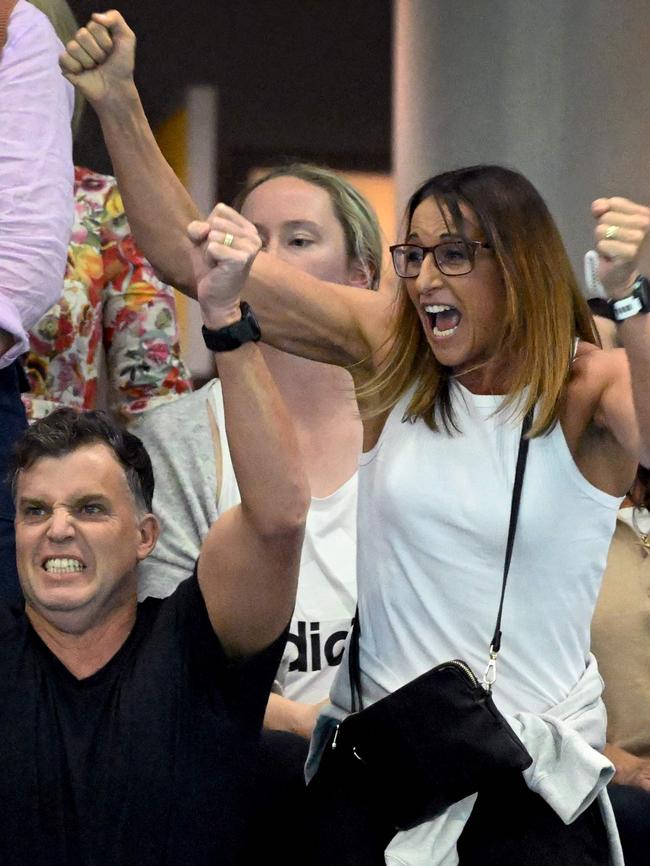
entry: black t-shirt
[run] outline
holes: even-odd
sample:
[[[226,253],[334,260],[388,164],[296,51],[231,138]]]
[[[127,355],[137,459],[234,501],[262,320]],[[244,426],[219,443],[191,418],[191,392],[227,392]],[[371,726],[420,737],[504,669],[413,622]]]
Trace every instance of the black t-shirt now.
[[[230,663],[212,629],[195,574],[166,599],[148,599],[139,605],[136,623],[124,645],[103,668],[84,680],[76,680],[42,642],[23,613],[0,606],[0,864],[27,866],[173,866],[235,863],[246,829],[253,754],[273,676],[279,663],[286,634],[261,654],[237,664]]]

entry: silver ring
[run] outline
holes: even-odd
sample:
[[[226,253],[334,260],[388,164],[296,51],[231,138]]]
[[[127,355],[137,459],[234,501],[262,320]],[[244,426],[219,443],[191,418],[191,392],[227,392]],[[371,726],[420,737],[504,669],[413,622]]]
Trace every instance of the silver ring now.
[[[610,240],[616,239],[620,230],[620,226],[616,225],[610,225],[606,230],[605,235],[605,239]]]
[[[224,237],[222,243],[223,246],[230,247],[233,245],[234,239],[234,235],[228,232],[224,234]]]

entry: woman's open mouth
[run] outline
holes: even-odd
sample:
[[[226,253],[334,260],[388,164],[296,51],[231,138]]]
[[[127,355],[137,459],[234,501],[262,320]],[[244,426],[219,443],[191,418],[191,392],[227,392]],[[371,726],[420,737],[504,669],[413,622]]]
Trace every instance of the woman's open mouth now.
[[[423,307],[430,322],[433,334],[437,337],[448,337],[454,334],[460,323],[462,315],[458,309],[452,306],[443,304],[433,304]]]

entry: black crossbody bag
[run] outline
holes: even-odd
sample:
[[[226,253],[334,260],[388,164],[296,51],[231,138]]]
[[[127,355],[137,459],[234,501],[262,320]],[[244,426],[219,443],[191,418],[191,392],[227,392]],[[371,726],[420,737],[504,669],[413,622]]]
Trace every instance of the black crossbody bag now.
[[[493,702],[491,689],[496,677],[496,661],[501,643],[501,618],[515,534],[528,448],[526,435],[532,423],[532,409],[524,419],[519,445],[498,615],[489,653],[489,662],[481,683],[464,660],[455,659],[442,663],[365,709],[361,701],[359,654],[360,629],[358,607],[353,625],[348,658],[352,698],[352,712],[339,724],[328,742],[322,761],[335,763],[342,785],[347,774],[366,791],[397,830],[408,829],[434,817],[456,802],[483,789],[496,789],[531,765],[532,758]]]

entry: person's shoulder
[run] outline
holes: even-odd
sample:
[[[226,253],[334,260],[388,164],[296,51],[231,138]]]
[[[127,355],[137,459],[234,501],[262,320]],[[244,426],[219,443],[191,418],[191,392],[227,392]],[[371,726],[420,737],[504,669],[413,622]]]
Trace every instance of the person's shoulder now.
[[[625,350],[618,348],[605,350],[593,344],[581,342],[578,347],[572,367],[572,381],[581,387],[600,391],[617,378],[629,373],[629,364]]]
[[[574,359],[567,388],[563,420],[566,431],[571,425],[568,418],[578,419],[579,428],[582,429],[593,423],[596,428],[602,429],[606,426],[602,414],[603,402],[608,394],[615,393],[611,390],[630,377],[629,364],[625,350],[621,349],[612,349],[604,350],[594,345],[581,343]]]

